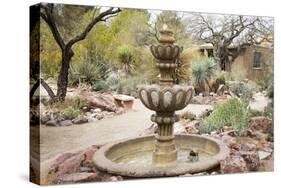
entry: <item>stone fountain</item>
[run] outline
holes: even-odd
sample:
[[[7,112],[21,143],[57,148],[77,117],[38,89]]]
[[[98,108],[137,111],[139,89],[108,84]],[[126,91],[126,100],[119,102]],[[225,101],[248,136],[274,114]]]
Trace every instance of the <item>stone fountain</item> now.
[[[150,48],[152,53],[156,60],[156,64],[160,71],[159,85],[142,85],[138,87],[139,98],[146,107],[156,112],[151,116],[151,120],[158,125],[157,134],[154,136],[146,136],[128,139],[123,140],[108,144],[99,149],[94,156],[93,160],[95,165],[98,169],[109,173],[133,177],[148,177],[175,176],[190,173],[195,173],[219,167],[219,161],[226,157],[229,151],[223,143],[211,137],[196,135],[173,135],[173,124],[178,121],[178,117],[174,112],[180,110],[187,106],[193,95],[193,88],[190,86],[174,85],[172,76],[177,66],[176,61],[180,54],[181,48],[175,44],[175,40],[172,35],[172,31],[164,25],[160,32],[159,44]]]

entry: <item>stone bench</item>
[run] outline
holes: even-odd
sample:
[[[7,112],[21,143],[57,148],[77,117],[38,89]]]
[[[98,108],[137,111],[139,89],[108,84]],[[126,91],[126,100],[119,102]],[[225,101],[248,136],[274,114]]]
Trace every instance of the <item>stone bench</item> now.
[[[134,100],[134,97],[130,97],[132,96],[117,94],[119,95],[113,95],[115,101],[118,106],[124,108],[125,110],[129,110],[132,109],[133,104]]]

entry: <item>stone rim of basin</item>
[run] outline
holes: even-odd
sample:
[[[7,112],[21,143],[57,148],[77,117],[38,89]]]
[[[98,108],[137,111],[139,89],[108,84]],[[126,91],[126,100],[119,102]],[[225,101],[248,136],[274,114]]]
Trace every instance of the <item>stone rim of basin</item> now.
[[[196,138],[206,140],[218,146],[218,152],[213,156],[206,160],[189,163],[178,163],[174,165],[164,167],[151,165],[121,164],[115,162],[106,157],[109,152],[111,148],[132,142],[140,142],[144,140],[154,140],[154,136],[145,136],[134,138],[120,140],[113,143],[106,144],[98,150],[95,154],[93,158],[94,163],[96,168],[102,171],[112,174],[117,174],[122,176],[135,177],[152,177],[175,176],[182,175],[188,173],[196,173],[213,169],[219,166],[221,160],[222,160],[229,155],[229,148],[221,141],[211,137],[200,135],[183,134],[179,134],[174,136],[179,139]]]

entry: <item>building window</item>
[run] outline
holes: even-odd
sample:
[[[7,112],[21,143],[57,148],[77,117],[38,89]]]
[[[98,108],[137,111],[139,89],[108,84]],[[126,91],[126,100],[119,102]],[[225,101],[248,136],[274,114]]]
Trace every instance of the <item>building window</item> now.
[[[261,68],[261,52],[254,52],[254,57],[253,68]]]

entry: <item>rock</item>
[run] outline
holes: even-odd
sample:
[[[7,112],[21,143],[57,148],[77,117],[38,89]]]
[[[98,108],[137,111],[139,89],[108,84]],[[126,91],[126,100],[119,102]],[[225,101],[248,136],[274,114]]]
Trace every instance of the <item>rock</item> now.
[[[216,171],[213,172],[211,172],[211,175],[218,175],[220,173]]]
[[[57,120],[52,119],[50,120],[47,122],[46,121],[46,125],[51,126],[59,126],[58,122],[57,121]]]
[[[272,125],[272,119],[269,118],[264,116],[259,116],[255,117],[252,117],[250,120],[250,127],[256,130],[262,130],[264,131],[268,129],[270,125],[271,127]]]
[[[102,110],[111,111],[115,112],[117,109],[117,105],[116,107],[115,102],[113,96],[109,94],[103,94],[96,92],[90,92],[86,90],[81,90],[78,95],[82,98],[88,101],[89,107],[89,108],[93,109],[97,109],[98,108]]]
[[[95,173],[79,172],[80,173],[65,174],[57,177],[53,182],[53,183],[58,184],[66,184],[75,183],[88,182],[97,181],[100,179],[96,176],[98,175]]]
[[[114,112],[109,112],[105,111],[104,114],[104,116],[109,117],[113,117],[114,116]]]
[[[89,122],[87,121],[89,120],[85,117],[83,116],[79,116],[71,121],[75,124],[81,124]]]
[[[242,143],[241,145],[240,143],[239,150],[242,151],[254,151],[258,148],[257,147],[255,144],[249,143]]]
[[[50,120],[51,120],[50,116],[47,114],[42,114],[40,118],[41,122],[41,124],[45,124]]]
[[[224,160],[220,161],[220,164],[221,172],[226,174],[227,173],[237,173],[246,172],[247,170],[247,166],[245,161],[242,156],[236,155],[231,155],[227,157]]]
[[[271,152],[259,151],[258,152],[259,158],[260,160],[264,160],[268,158],[269,158],[269,157],[271,154]]]
[[[212,92],[210,92],[210,96],[216,97],[218,95],[216,93]]]
[[[199,134],[199,130],[195,127],[197,126],[201,123],[200,122],[199,120],[195,120],[191,121],[185,125],[185,129],[188,134]]]
[[[248,171],[257,171],[259,168],[260,162],[258,153],[254,151],[240,151],[240,154],[243,158],[246,163],[246,164]]]
[[[87,167],[80,167],[80,172],[93,172],[93,168]]]
[[[95,118],[99,120],[103,119],[104,117],[105,116],[101,113],[97,114]]]
[[[95,108],[97,109],[91,109],[91,112],[94,113],[101,113],[103,111],[99,108]]]
[[[65,120],[63,121],[62,121],[59,123],[61,127],[62,126],[68,126],[72,125],[72,121],[70,120]]]
[[[125,109],[121,107],[119,107],[116,111],[115,113],[118,115],[120,115],[124,113],[125,113]]]
[[[49,175],[57,177],[66,174],[68,174],[80,172],[80,168],[82,167],[86,167],[91,168],[94,166],[92,160],[94,153],[98,150],[99,146],[92,146],[83,150],[72,153],[66,153],[62,154],[58,157],[51,163],[49,172],[48,173]]]

